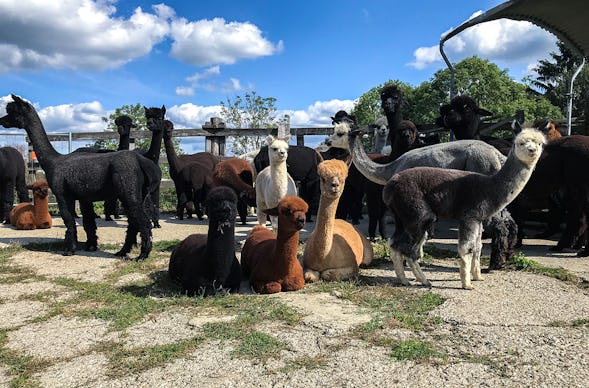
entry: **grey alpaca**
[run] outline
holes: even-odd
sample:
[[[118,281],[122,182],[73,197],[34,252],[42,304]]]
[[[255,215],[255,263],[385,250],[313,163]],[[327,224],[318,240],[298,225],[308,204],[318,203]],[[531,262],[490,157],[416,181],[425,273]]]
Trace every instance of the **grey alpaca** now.
[[[148,257],[152,247],[151,234],[151,223],[144,209],[144,203],[149,194],[161,182],[153,180],[153,162],[135,152],[129,151],[119,151],[108,153],[75,152],[64,155],[57,152],[50,143],[42,123],[32,105],[18,96],[12,95],[13,101],[6,105],[7,116],[0,118],[0,125],[9,128],[18,128],[25,129],[32,143],[50,186],[56,198],[61,216],[66,227],[64,255],[73,255],[77,247],[77,234],[74,216],[74,201],[80,200],[83,219],[83,226],[88,238],[85,250],[93,251],[97,249],[96,224],[91,202],[116,198],[120,199],[128,213],[129,223],[123,248],[115,255],[124,257],[129,253],[139,232],[141,236],[140,254],[135,260],[142,260]]]
[[[446,143],[441,143],[411,150],[403,154],[393,161],[385,164],[374,163],[366,154],[362,145],[361,141],[355,141],[360,131],[352,131],[349,136],[349,142],[353,163],[362,174],[370,180],[383,186],[393,175],[409,168],[421,166],[446,168],[470,171],[489,175],[499,170],[506,159],[496,148],[480,140],[462,140]],[[517,231],[515,223],[506,209],[492,215],[488,221],[488,228],[492,235],[492,251],[490,269],[499,269],[511,255]]]
[[[221,291],[235,292],[239,290],[241,279],[241,267],[235,253],[235,223],[237,211],[237,196],[231,188],[222,186],[212,189],[208,194],[206,200],[206,209],[209,221],[208,234],[193,234],[189,236],[176,246],[171,254],[168,272],[171,279],[180,282],[184,291],[191,295],[211,295]]]
[[[405,285],[409,284],[404,274],[403,259],[406,259],[417,280],[426,286],[431,286],[420,268],[418,263],[427,234],[434,222],[440,219],[457,219],[459,223],[458,253],[462,288],[472,289],[471,279],[481,280],[480,256],[482,247],[481,239],[483,228],[483,222],[509,204],[523,189],[530,177],[541,153],[545,140],[544,134],[532,129],[525,129],[517,136],[507,159],[500,170],[491,175],[486,175],[468,171],[430,167],[417,167],[408,169],[394,175],[386,184],[383,191],[383,199],[395,218],[396,230],[389,242],[391,249],[391,257],[397,277]]]
[[[20,203],[30,202],[25,180],[25,166],[23,157],[19,151],[12,147],[0,147],[0,221],[10,225],[9,214],[14,204],[14,191],[16,190]]]

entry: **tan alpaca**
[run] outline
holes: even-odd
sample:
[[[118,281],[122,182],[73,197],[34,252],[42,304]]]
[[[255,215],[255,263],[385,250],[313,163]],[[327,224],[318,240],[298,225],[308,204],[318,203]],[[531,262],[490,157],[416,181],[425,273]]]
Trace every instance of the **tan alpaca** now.
[[[335,219],[335,214],[348,172],[348,166],[342,161],[333,159],[325,161],[319,164],[318,171],[321,181],[321,194],[317,218],[314,230],[306,242],[303,258],[303,265],[305,269],[305,282],[315,282],[321,279],[328,281],[342,280],[357,277],[359,265],[369,265],[373,258],[373,251],[370,242],[352,224],[340,219]]]
[[[28,189],[32,189],[34,198],[34,204],[30,203],[21,203],[11,210],[9,217],[12,225],[18,230],[32,230],[37,228],[42,229],[51,228],[52,224],[52,218],[48,211],[48,193],[49,187],[47,181],[41,180],[36,182]]]

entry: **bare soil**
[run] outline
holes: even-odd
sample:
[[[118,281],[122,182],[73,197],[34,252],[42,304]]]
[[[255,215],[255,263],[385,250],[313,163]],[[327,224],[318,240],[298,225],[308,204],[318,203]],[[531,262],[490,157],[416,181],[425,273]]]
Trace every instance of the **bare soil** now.
[[[391,348],[376,346],[350,335],[350,330],[371,320],[371,313],[333,293],[283,293],[270,296],[302,312],[304,316],[300,324],[289,326],[279,321],[262,323],[258,329],[286,342],[287,346],[279,356],[266,361],[243,359],[232,354],[233,345],[212,340],[202,344],[194,352],[141,372],[118,377],[109,376],[107,358],[100,347],[113,342],[129,349],[174,343],[195,337],[207,322],[234,319],[196,308],[177,309],[147,316],[143,321],[122,331],[113,330],[105,320],[56,315],[46,320],[48,302],[69,299],[73,294],[57,280],[67,279],[100,282],[108,278],[120,261],[111,251],[79,252],[74,256],[65,257],[57,253],[26,250],[8,259],[12,264],[41,276],[43,280],[25,280],[21,282],[0,282],[0,327],[6,334],[4,349],[20,357],[26,356],[40,362],[32,380],[44,387],[211,386],[219,387],[254,386],[268,387],[319,386],[333,387],[352,386],[554,386],[586,387],[589,375],[589,288],[537,274],[512,271],[492,271],[470,291],[461,290],[456,261],[449,259],[435,259],[423,269],[433,286],[431,290],[415,285],[416,291],[433,291],[447,300],[429,314],[442,320],[433,329],[417,332],[406,329],[390,329],[389,336],[398,340],[415,339],[431,342],[448,356],[443,360],[400,361],[391,357]],[[552,253],[547,250],[556,240],[526,240],[522,252],[526,257],[549,266],[562,267],[589,281],[589,258],[576,258],[574,252]],[[65,230],[60,218],[54,217],[54,227],[48,230],[17,231],[8,226],[0,226],[0,245],[62,241]],[[206,233],[206,221],[180,220],[164,217],[161,229],[153,229],[154,241],[180,240],[193,233]],[[397,284],[390,262],[380,260],[379,265],[361,270],[361,279],[372,284]],[[127,222],[108,223],[99,219],[99,243],[122,244]],[[450,223],[438,226],[439,235],[431,241],[441,248],[456,250],[455,228]],[[117,284],[130,285],[147,281],[145,274],[131,273],[117,280]],[[9,386],[12,379],[8,363],[0,363],[0,385]],[[237,228],[236,237],[242,242],[256,221],[252,216],[246,226]],[[304,367],[296,363],[301,360],[321,360],[318,367]],[[241,291],[249,293],[249,285],[244,280]],[[79,240],[85,241],[83,229],[78,227]],[[37,300],[40,293],[48,295],[49,299]],[[406,270],[408,278],[413,279],[411,272]],[[367,232],[364,222],[360,228]]]

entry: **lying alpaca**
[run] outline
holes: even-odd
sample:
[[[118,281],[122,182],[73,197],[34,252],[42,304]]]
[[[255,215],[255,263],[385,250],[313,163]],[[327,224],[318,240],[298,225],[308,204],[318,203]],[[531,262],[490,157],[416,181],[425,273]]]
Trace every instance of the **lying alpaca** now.
[[[263,211],[277,206],[281,199],[288,195],[293,196],[297,196],[296,185],[292,177],[288,174],[286,163],[289,148],[288,139],[279,139],[269,135],[266,140],[269,146],[268,153],[270,165],[258,173],[255,186],[256,192],[256,202],[258,223],[261,225],[266,225],[266,215]],[[276,216],[270,215],[273,231],[277,232],[277,220]]]
[[[208,234],[191,234],[174,248],[170,258],[168,273],[172,279],[180,282],[184,291],[191,295],[211,295],[223,290],[234,292],[239,290],[241,275],[240,265],[235,254],[235,223],[237,198],[233,190],[227,187],[218,187],[212,189],[206,197],[206,206],[209,223],[208,228]]]
[[[28,203],[21,203],[11,210],[10,215],[10,223],[18,230],[32,230],[37,228],[42,229],[52,228],[52,219],[48,209],[48,202],[49,186],[47,182],[43,180],[35,182],[30,188],[33,192],[34,204]]]
[[[256,201],[255,190],[253,186],[253,181],[254,171],[252,167],[246,160],[238,158],[230,158],[218,163],[213,172],[213,181],[215,186],[227,186],[234,190],[238,197],[237,209],[242,225],[245,225],[247,220],[247,210],[248,206],[256,206]]]
[[[75,199],[80,200],[83,219],[83,226],[87,236],[86,249],[92,251],[97,250],[96,224],[91,202],[109,199],[119,198],[125,206],[129,222],[124,245],[116,255],[125,257],[130,251],[136,239],[137,231],[141,236],[141,251],[136,260],[147,259],[152,247],[151,234],[152,224],[145,210],[145,204],[149,196],[160,185],[160,180],[153,178],[154,162],[132,151],[119,151],[108,153],[98,153],[76,152],[64,155],[58,153],[50,143],[42,123],[34,107],[28,102],[13,94],[12,101],[6,105],[7,116],[0,118],[0,125],[9,128],[24,128],[32,143],[59,207],[60,214],[66,227],[64,255],[73,255],[77,247],[77,231],[73,212]]]
[[[383,196],[386,204],[394,215],[396,227],[395,233],[389,241],[391,249],[391,257],[397,277],[404,286],[409,284],[404,274],[403,259],[406,259],[417,280],[426,286],[431,286],[420,268],[418,263],[427,234],[437,219],[459,219],[458,253],[460,260],[460,276],[463,289],[472,289],[471,280],[482,280],[480,267],[481,241],[483,222],[506,206],[519,194],[526,184],[540,156],[545,139],[543,134],[533,129],[525,129],[517,136],[510,154],[500,170],[492,175],[487,175],[466,171],[428,167],[416,167],[405,170],[393,176],[384,187]]]
[[[339,199],[343,191],[348,171],[347,165],[339,160],[328,160],[321,163],[318,168],[318,172],[321,178],[321,195],[315,228],[306,242],[303,257],[303,264],[305,268],[305,281],[310,282],[315,282],[321,279],[329,281],[341,280],[353,278],[358,275],[358,266],[363,265],[369,265],[373,258],[373,252],[371,244],[360,232],[347,222],[340,219],[334,219]]]
[[[13,207],[14,201],[14,191],[16,190],[20,203],[26,203],[30,201],[25,182],[25,165],[23,157],[19,151],[12,147],[0,147],[0,222],[10,223],[9,213]]]
[[[299,240],[299,231],[305,226],[305,215],[308,210],[308,206],[304,200],[295,196],[287,196],[280,201],[277,207],[264,210],[267,214],[278,218],[278,227],[277,234],[270,232],[265,226],[257,225],[252,229],[244,244],[241,255],[241,262],[244,273],[249,276],[250,283],[255,292],[265,294],[298,290],[304,287],[304,282],[303,270],[297,256],[297,252]]]

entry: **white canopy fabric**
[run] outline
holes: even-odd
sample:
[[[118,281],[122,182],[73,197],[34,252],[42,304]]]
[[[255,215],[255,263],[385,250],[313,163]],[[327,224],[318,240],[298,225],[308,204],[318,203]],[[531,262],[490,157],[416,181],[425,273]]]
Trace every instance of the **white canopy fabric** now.
[[[466,29],[477,24],[503,18],[531,22],[553,33],[579,55],[585,57],[589,56],[589,30],[588,26],[589,6],[589,1],[585,0],[512,0],[501,4],[467,21],[447,34],[441,39],[440,44]]]

